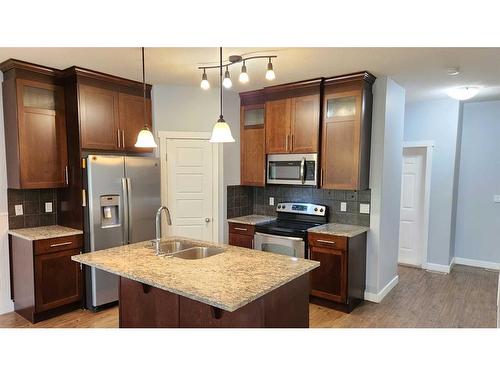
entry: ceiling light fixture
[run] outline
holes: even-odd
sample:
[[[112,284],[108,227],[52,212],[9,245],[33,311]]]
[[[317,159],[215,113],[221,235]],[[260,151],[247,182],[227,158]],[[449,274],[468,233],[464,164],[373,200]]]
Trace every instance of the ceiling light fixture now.
[[[273,65],[270,57],[268,62],[267,69],[265,77],[268,80],[273,80],[277,77],[275,77],[275,73],[273,69]]]
[[[156,148],[157,146],[153,134],[149,128],[147,123],[147,119],[146,112],[147,114],[146,93],[145,66],[144,47],[141,48],[142,56],[142,67],[143,89],[143,111],[144,127],[140,131],[137,137],[137,140],[134,147],[143,148]]]
[[[223,86],[227,89],[230,89],[232,86],[232,82],[230,78],[230,74],[227,66],[226,65],[226,69],[223,82]]]
[[[470,99],[477,95],[479,92],[479,87],[458,87],[448,90],[448,96],[449,96],[454,99],[461,101]]]
[[[202,75],[202,80],[200,84],[200,87],[204,90],[208,90],[210,87],[210,83],[209,83],[205,69],[204,68]]]
[[[460,71],[458,67],[451,67],[447,69],[447,75],[452,76],[456,76],[460,74]]]
[[[247,70],[246,65],[244,60],[242,65],[241,72],[239,76],[239,81],[242,83],[248,83],[249,81],[249,77],[247,73]]]
[[[211,69],[217,69],[225,67],[226,69],[223,82],[222,83],[225,88],[228,89],[232,87],[232,83],[229,72],[228,67],[234,64],[242,63],[241,72],[239,76],[239,81],[244,84],[249,82],[250,79],[247,70],[246,61],[254,59],[269,59],[265,76],[266,80],[273,80],[276,78],[272,62],[272,58],[277,58],[277,56],[273,55],[253,56],[245,58],[239,55],[232,55],[227,59],[230,61],[224,64],[220,60],[220,65],[202,66],[197,69],[203,69],[202,80],[200,86],[201,88],[207,90],[210,86],[207,77],[206,70]]]
[[[213,128],[211,137],[209,142],[214,143],[223,143],[236,142],[231,133],[231,129],[223,117],[223,98],[222,67],[223,69],[222,60],[222,47],[220,47],[219,55],[220,59],[219,71],[220,99],[220,116]]]

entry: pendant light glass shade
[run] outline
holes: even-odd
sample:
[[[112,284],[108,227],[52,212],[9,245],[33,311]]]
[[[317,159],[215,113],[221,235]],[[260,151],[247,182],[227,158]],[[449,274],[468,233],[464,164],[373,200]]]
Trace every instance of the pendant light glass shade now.
[[[220,115],[218,120],[213,127],[212,134],[209,142],[214,143],[225,143],[236,142],[232,135],[231,130],[229,126],[225,121],[223,117],[223,98],[222,59],[222,47],[220,47],[219,52],[220,61],[219,70],[220,100]],[[225,76],[229,77],[229,72],[226,70],[227,75]]]
[[[245,62],[243,62],[243,66],[242,66],[240,75],[239,76],[239,81],[242,83],[248,83],[249,81],[249,77],[247,72],[247,68],[246,67]]]
[[[202,75],[202,80],[200,84],[200,87],[204,90],[208,90],[210,88],[210,84],[208,80],[206,72],[204,71]]]
[[[210,138],[209,142],[214,143],[225,143],[236,142],[232,135],[231,130],[229,126],[221,116],[214,126],[212,132],[211,138]]]
[[[226,69],[223,81],[222,83],[223,85],[226,89],[230,89],[232,86],[232,81],[231,81],[229,72],[227,66]]]
[[[154,137],[152,133],[146,125],[139,133],[135,145],[135,147],[142,148],[156,148],[157,146]]]
[[[146,93],[145,67],[144,47],[141,48],[142,56],[142,67],[143,89],[143,118],[145,123],[143,127],[138,134],[136,142],[134,146],[138,148],[156,148],[157,146],[153,135],[146,122],[147,116]]]

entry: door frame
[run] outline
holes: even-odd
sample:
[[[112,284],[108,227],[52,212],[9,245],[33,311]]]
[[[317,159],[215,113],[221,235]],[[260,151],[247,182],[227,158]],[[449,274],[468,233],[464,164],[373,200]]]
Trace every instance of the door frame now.
[[[422,269],[428,269],[428,263],[427,259],[428,251],[429,226],[430,208],[430,194],[431,186],[432,164],[432,159],[435,142],[432,140],[425,140],[421,141],[413,141],[403,142],[402,152],[404,149],[419,148],[425,148],[425,168],[423,176],[424,178],[424,182],[423,215],[422,253],[421,266]]]
[[[212,169],[213,173],[212,178],[212,241],[222,243],[223,239],[223,225],[220,224],[223,222],[223,192],[220,188],[223,184],[223,147],[218,143],[211,143],[212,147]],[[161,199],[162,205],[167,206],[168,198],[168,187],[166,182],[168,174],[167,167],[167,140],[171,139],[190,140],[208,140],[212,137],[210,132],[194,132],[172,131],[158,131],[159,143],[159,152],[161,163]],[[170,234],[169,226],[162,219],[162,233],[166,233]]]

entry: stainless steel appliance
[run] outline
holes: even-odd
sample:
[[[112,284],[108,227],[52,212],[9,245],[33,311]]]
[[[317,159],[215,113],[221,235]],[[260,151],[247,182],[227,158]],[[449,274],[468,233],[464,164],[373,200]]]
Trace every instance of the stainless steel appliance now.
[[[317,161],[318,157],[317,154],[269,154],[267,160],[267,184],[274,184],[301,185],[316,186],[317,184],[317,173],[318,165]]]
[[[87,180],[88,202],[85,210],[87,223],[85,232],[86,238],[86,250],[91,252],[107,248],[153,239],[155,235],[154,217],[160,204],[160,162],[158,158],[100,155],[88,155],[87,160]],[[109,304],[118,300],[118,276],[91,267],[87,275],[87,307],[94,309]]]
[[[307,203],[287,203],[278,203],[276,210],[278,216],[276,221],[256,225],[254,239],[254,249],[258,250],[271,252],[299,258],[308,258],[307,247],[307,229],[326,223],[327,219],[327,207],[322,205],[318,205]]]

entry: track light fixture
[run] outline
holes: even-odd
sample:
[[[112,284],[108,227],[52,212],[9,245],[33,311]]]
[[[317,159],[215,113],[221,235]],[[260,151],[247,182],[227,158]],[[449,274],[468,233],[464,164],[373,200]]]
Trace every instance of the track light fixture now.
[[[232,87],[232,82],[230,77],[229,66],[234,65],[232,64],[242,63],[241,71],[239,77],[239,81],[244,84],[249,82],[250,79],[247,70],[246,61],[254,59],[268,59],[267,69],[265,75],[266,80],[274,80],[276,77],[273,66],[272,62],[272,58],[277,58],[277,55],[253,56],[245,58],[239,55],[231,55],[228,59],[229,61],[223,65],[222,60],[219,65],[205,66],[198,67],[203,70],[202,79],[200,86],[202,89],[207,90],[210,86],[209,82],[207,77],[206,70],[211,69],[217,69],[226,68],[222,85],[224,88],[228,89]]]
[[[200,87],[204,90],[208,90],[210,87],[210,83],[209,83],[207,75],[205,70],[204,68],[202,76],[202,80],[200,84]]]
[[[230,74],[227,66],[226,65],[226,70],[224,75],[224,79],[222,83],[223,85],[226,89],[230,89],[232,86],[232,82],[230,78]]]

